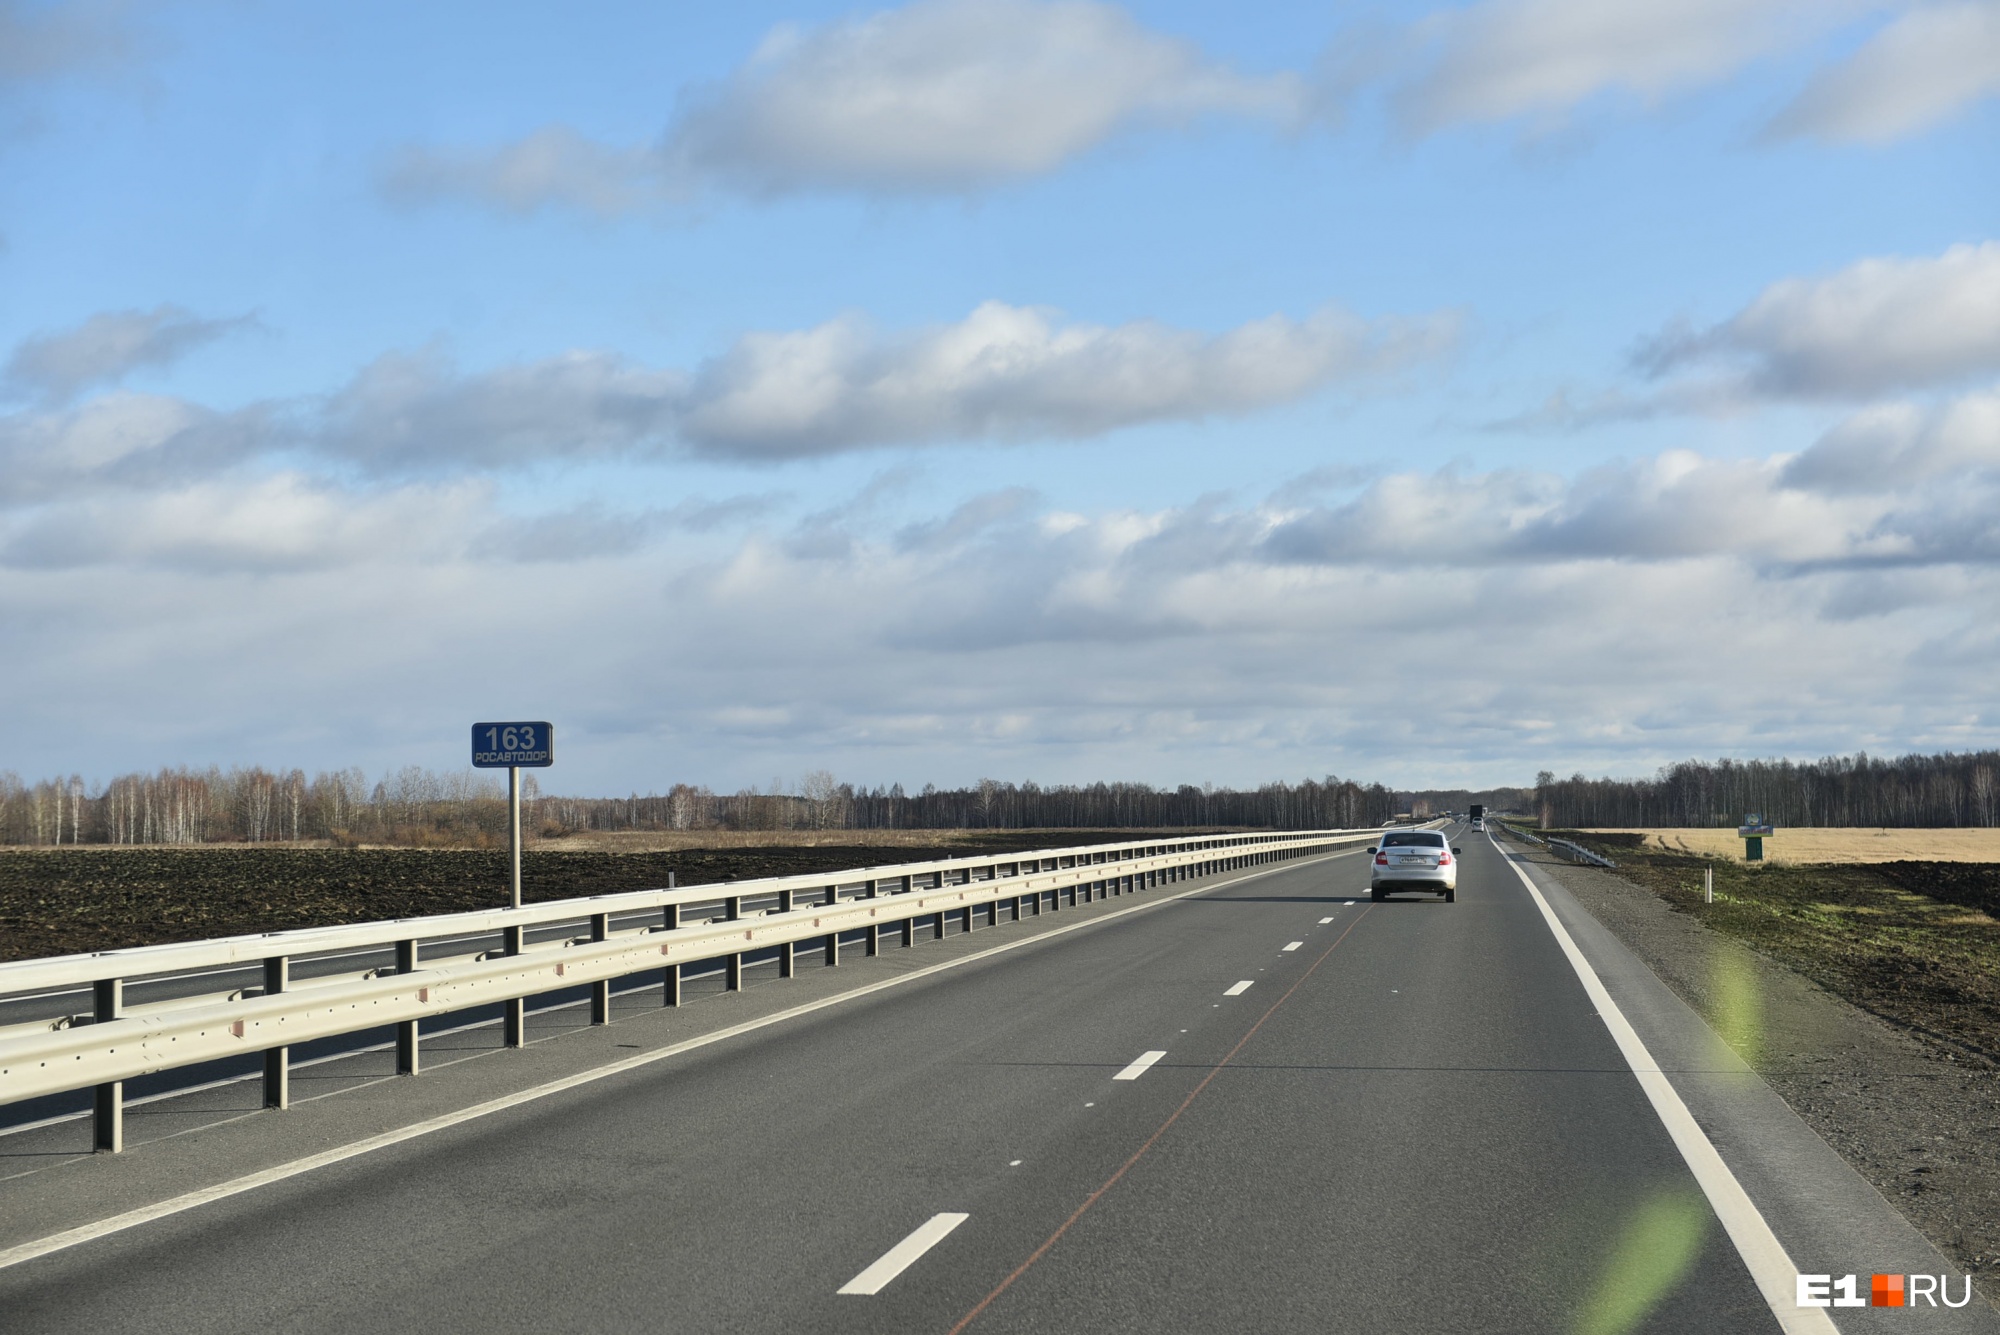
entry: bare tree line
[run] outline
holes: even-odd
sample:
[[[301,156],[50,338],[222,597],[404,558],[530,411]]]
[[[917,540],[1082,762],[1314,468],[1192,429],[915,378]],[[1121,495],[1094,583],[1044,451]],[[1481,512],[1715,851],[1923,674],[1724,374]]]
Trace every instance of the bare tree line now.
[[[79,775],[26,784],[13,772],[0,772],[0,844],[24,845],[248,843],[314,841],[425,844],[489,843],[505,837],[507,819],[504,784],[476,771],[439,773],[412,766],[388,774],[371,787],[360,769],[316,773],[309,781],[301,770],[274,772],[259,767],[197,770],[185,767],[121,776],[93,791]]]
[[[1757,813],[1778,825],[1796,827],[1990,827],[2000,823],[2000,752],[1988,751],[1876,758],[1860,753],[1817,760],[1686,761],[1662,768],[1653,778],[1640,780],[1589,779],[1580,773],[1562,781],[1546,770],[1537,777],[1533,807],[1545,828],[1632,827],[1733,827],[1747,814]]]
[[[531,774],[524,783],[524,822],[544,837],[590,830],[791,830],[1252,827],[1280,829],[1377,825],[1401,811],[1443,809],[1441,802],[1466,795],[1415,795],[1335,778],[1266,784],[1254,789],[1112,783],[1048,786],[987,780],[965,788],[855,786],[820,769],[797,782],[720,795],[705,787],[677,783],[664,794],[610,798],[543,796]],[[436,772],[412,766],[390,773],[371,786],[359,769],[305,773],[249,767],[176,768],[123,776],[94,788],[77,775],[26,784],[13,772],[0,772],[0,844],[25,845],[316,842],[425,845],[490,844],[504,840],[507,820],[504,783],[489,771]]]
[[[1379,824],[1399,810],[1396,794],[1378,784],[1365,785],[1337,778],[1269,783],[1252,790],[1183,785],[1173,789],[1132,782],[1045,786],[988,779],[970,787],[942,789],[929,785],[912,794],[900,784],[857,788],[822,770],[807,774],[792,792],[775,782],[769,791],[718,795],[705,788],[677,785],[665,795],[619,799],[546,799],[540,809],[565,828],[752,829],[1086,829],[1219,827],[1316,828]]]

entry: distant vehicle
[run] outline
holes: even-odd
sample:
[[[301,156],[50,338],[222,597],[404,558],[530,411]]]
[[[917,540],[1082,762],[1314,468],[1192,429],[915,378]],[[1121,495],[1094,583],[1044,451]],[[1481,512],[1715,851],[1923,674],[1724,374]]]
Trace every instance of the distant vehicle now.
[[[1469,804],[1470,825],[1472,830],[1483,832],[1486,828],[1484,822],[1484,804]]]
[[[1371,900],[1380,903],[1391,889],[1402,888],[1426,890],[1442,894],[1446,902],[1455,902],[1458,849],[1449,846],[1443,834],[1435,831],[1405,829],[1386,832],[1378,845],[1367,850],[1374,856],[1371,874]]]

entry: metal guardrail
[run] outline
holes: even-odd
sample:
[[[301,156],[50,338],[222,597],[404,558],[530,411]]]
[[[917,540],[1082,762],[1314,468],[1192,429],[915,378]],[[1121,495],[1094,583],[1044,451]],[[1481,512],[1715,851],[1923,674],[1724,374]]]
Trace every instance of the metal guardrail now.
[[[741,990],[745,954],[775,949],[780,977],[791,977],[797,944],[818,941],[828,965],[838,965],[843,935],[859,934],[869,956],[878,953],[885,928],[912,946],[923,918],[943,937],[948,915],[961,914],[969,932],[977,909],[996,927],[1003,904],[1014,920],[1094,899],[1374,839],[1373,829],[1148,840],[600,896],[501,909],[109,951],[0,965],[0,1001],[40,990],[89,988],[91,1012],[0,1027],[0,1104],[87,1088],[94,1090],[94,1142],[102,1152],[123,1149],[123,1081],[157,1072],[262,1052],[266,1107],[288,1107],[291,1045],[393,1026],[399,1074],[420,1071],[420,1022],[445,1014],[500,1002],[505,1045],[524,1044],[527,997],[589,984],[592,1023],[609,1023],[613,981],[632,974],[663,972],[663,1005],[678,1005],[683,968],[722,960],[728,989]],[[264,985],[173,997],[128,1009],[125,987],[260,965]],[[392,948],[395,967],[294,979],[293,965]],[[449,945],[499,933],[500,948],[425,958],[425,943]],[[574,923],[583,932],[530,943],[527,930]],[[682,909],[705,904],[722,907],[720,916],[683,922]],[[658,910],[659,921],[614,929],[614,919]]]
[[[1580,861],[1608,869],[1617,869],[1617,864],[1612,860],[1570,840],[1550,838],[1546,840],[1519,827],[1503,822],[1497,822],[1502,831],[1531,844],[1548,847],[1560,852],[1573,861]]]
[[[1582,861],[1602,868],[1615,869],[1617,864],[1610,859],[1571,841],[1562,839],[1549,839],[1548,845],[1561,851],[1573,861]]]

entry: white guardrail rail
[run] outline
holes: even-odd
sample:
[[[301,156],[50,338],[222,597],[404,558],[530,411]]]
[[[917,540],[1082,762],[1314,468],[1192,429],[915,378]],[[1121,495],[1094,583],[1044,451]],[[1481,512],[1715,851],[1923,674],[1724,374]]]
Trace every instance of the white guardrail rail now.
[[[288,1107],[291,1045],[394,1027],[399,1073],[420,1071],[420,1022],[471,1008],[501,1004],[504,1044],[522,1046],[528,997],[589,985],[592,1023],[609,1023],[613,982],[634,974],[661,972],[663,1005],[678,1005],[683,968],[720,961],[728,990],[741,990],[745,954],[774,951],[780,977],[791,977],[796,946],[817,941],[829,966],[838,964],[844,935],[876,955],[886,932],[914,945],[922,919],[943,937],[949,915],[961,915],[968,932],[978,911],[995,927],[1004,908],[1014,920],[1112,895],[1374,840],[1380,829],[1182,837],[914,863],[849,871],[620,893],[524,906],[126,949],[0,964],[0,1005],[89,994],[89,1011],[0,1026],[0,1105],[85,1089],[94,1090],[94,1143],[101,1152],[123,1149],[124,1081],[166,1070],[263,1054],[265,1106]],[[175,979],[213,989],[215,976],[261,968],[263,984],[166,996],[127,1007],[126,988],[172,992]],[[294,970],[374,953],[387,966],[294,977]],[[718,905],[719,916],[683,919],[684,908]],[[529,941],[529,931],[566,928],[545,939]],[[466,949],[484,936],[498,948]]]

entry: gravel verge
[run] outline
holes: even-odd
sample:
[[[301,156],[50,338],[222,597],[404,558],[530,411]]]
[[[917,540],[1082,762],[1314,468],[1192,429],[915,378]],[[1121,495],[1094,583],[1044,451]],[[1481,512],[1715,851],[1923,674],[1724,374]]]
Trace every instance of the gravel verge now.
[[[1524,849],[1510,842],[1509,852],[1524,853],[1563,884],[1577,900],[1718,1031],[1802,1119],[1973,1280],[1988,1301],[2000,1307],[2000,1069],[1950,1051],[1858,1008],[1777,962],[1677,911],[1657,894],[1609,871],[1567,863],[1542,849]]]

